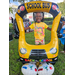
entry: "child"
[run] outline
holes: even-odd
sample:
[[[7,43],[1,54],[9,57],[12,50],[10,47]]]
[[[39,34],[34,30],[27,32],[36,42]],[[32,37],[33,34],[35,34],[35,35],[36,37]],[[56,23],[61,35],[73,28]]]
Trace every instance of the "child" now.
[[[61,42],[64,46],[63,51],[61,51],[61,53],[65,53],[65,19],[63,19],[63,21],[61,22],[63,22],[61,31],[60,32],[63,36],[60,38],[59,38]]]
[[[51,31],[51,28],[47,27],[49,26],[47,25],[43,22],[40,21],[43,19],[43,16],[41,12],[37,12],[35,17],[36,21],[36,22],[30,25],[29,27],[25,28],[25,30],[30,29],[34,29],[35,42],[35,43],[37,46],[40,42],[43,46],[45,43],[44,39],[45,35],[45,28]]]

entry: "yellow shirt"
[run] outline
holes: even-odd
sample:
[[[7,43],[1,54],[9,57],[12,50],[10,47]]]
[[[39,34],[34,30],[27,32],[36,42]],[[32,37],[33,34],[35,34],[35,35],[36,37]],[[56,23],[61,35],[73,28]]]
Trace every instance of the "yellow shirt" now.
[[[36,39],[43,39],[45,36],[45,27],[47,30],[48,25],[43,22],[37,23],[38,22],[31,24],[29,27],[32,29],[34,29],[34,35]]]

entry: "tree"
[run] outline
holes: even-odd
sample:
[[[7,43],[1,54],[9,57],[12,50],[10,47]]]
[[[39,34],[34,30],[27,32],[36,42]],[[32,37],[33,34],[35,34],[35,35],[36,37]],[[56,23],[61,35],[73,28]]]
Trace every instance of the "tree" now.
[[[64,0],[64,4],[65,2],[65,0]]]
[[[9,8],[9,14],[10,12],[13,13],[12,7]]]
[[[23,3],[27,0],[13,0],[13,2],[18,2]]]
[[[62,3],[58,3],[59,8],[60,12],[61,10],[62,16],[65,16],[65,2],[60,2]]]

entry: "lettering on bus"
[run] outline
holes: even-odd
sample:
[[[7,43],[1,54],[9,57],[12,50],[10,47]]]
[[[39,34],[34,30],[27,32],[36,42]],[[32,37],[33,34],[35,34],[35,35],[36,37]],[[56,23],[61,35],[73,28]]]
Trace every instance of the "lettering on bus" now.
[[[41,3],[43,4],[39,3],[27,3],[27,9],[31,9],[42,8],[49,8],[50,7],[50,3]]]

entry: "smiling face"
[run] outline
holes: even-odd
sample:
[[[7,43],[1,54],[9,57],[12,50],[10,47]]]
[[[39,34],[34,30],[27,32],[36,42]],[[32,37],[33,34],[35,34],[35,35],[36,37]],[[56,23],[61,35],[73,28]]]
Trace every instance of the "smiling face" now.
[[[38,12],[37,14],[36,12],[36,20],[39,24],[41,22],[42,18],[42,14]]]

